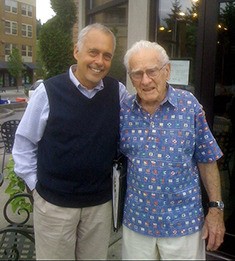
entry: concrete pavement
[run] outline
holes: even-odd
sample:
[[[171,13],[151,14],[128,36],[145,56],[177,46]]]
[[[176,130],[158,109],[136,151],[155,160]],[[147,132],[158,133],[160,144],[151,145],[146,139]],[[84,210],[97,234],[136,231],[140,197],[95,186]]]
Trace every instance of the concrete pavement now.
[[[22,103],[18,103],[16,104],[14,103],[14,106],[9,105],[5,106],[0,105],[0,124],[7,120],[12,119],[21,119],[22,116],[27,105],[28,104]],[[108,256],[108,260],[121,260],[121,243],[122,231],[121,229],[118,233],[114,232],[111,233],[110,244]],[[18,98],[23,98],[27,99],[27,96],[25,95],[23,87],[22,87],[17,90],[16,88],[6,88],[6,92],[0,92],[0,95],[1,99],[8,99],[14,102],[15,102],[17,97]],[[8,195],[4,192],[7,186],[7,181],[5,180],[0,188],[0,197],[1,201],[0,208],[0,228],[2,228],[8,225],[7,221],[4,218],[2,212],[3,214],[3,209],[4,205],[8,199]],[[2,165],[2,158],[3,150],[4,149],[0,148],[0,168]],[[6,163],[10,156],[10,155],[7,155],[6,159]],[[16,216],[11,213],[10,212],[10,216]]]

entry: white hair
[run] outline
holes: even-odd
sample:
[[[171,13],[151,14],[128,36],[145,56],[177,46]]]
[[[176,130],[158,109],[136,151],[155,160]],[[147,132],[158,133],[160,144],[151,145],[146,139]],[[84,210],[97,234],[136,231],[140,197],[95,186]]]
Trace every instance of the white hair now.
[[[115,36],[111,30],[106,26],[99,23],[93,23],[95,24],[91,24],[83,28],[78,35],[77,47],[79,48],[79,49],[83,47],[84,41],[85,38],[90,31],[94,29],[98,30],[106,34],[111,36],[113,39],[113,47],[114,45],[113,51],[114,53],[116,46],[116,40]]]
[[[128,49],[124,57],[124,64],[128,72],[129,70],[129,62],[132,55],[143,49],[152,49],[156,51],[156,53],[160,55],[160,58],[162,62],[162,64],[166,64],[169,63],[169,58],[165,50],[162,46],[155,42],[151,42],[146,40],[142,40],[133,44],[130,49]]]

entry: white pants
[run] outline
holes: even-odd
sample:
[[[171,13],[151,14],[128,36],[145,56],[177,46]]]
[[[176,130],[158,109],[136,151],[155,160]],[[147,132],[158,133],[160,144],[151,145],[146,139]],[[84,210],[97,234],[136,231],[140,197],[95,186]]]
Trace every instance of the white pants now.
[[[122,260],[131,259],[136,260],[140,259],[141,260],[206,260],[205,247],[205,240],[201,240],[201,231],[188,236],[179,237],[175,238],[157,238],[145,236],[141,234],[135,232],[129,229],[125,226],[123,226],[123,232],[122,255]]]
[[[37,260],[65,260],[106,259],[107,255],[111,229],[111,218],[112,214],[111,201],[104,204],[92,207],[82,208],[66,208],[53,205],[46,201],[34,190],[34,226],[35,234],[36,256]]]

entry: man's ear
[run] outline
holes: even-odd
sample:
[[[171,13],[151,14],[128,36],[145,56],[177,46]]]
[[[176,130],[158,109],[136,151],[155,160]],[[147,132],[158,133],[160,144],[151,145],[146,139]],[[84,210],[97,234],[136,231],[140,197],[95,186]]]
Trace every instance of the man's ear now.
[[[77,56],[78,58],[79,48],[78,50],[78,45],[76,44],[75,43],[74,48],[73,55],[76,60],[78,59]]]
[[[166,70],[167,76],[166,77],[167,81],[170,80],[171,66],[170,61],[166,66]]]

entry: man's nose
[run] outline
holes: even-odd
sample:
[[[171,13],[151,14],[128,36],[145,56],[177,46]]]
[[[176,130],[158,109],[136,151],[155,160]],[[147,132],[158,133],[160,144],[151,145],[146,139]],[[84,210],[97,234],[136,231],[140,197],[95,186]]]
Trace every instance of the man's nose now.
[[[95,63],[102,64],[103,64],[104,60],[103,55],[101,53],[97,55],[95,61],[97,62]]]
[[[143,83],[147,83],[151,81],[152,81],[152,77],[151,79],[146,72],[143,72],[143,75],[141,81]]]

